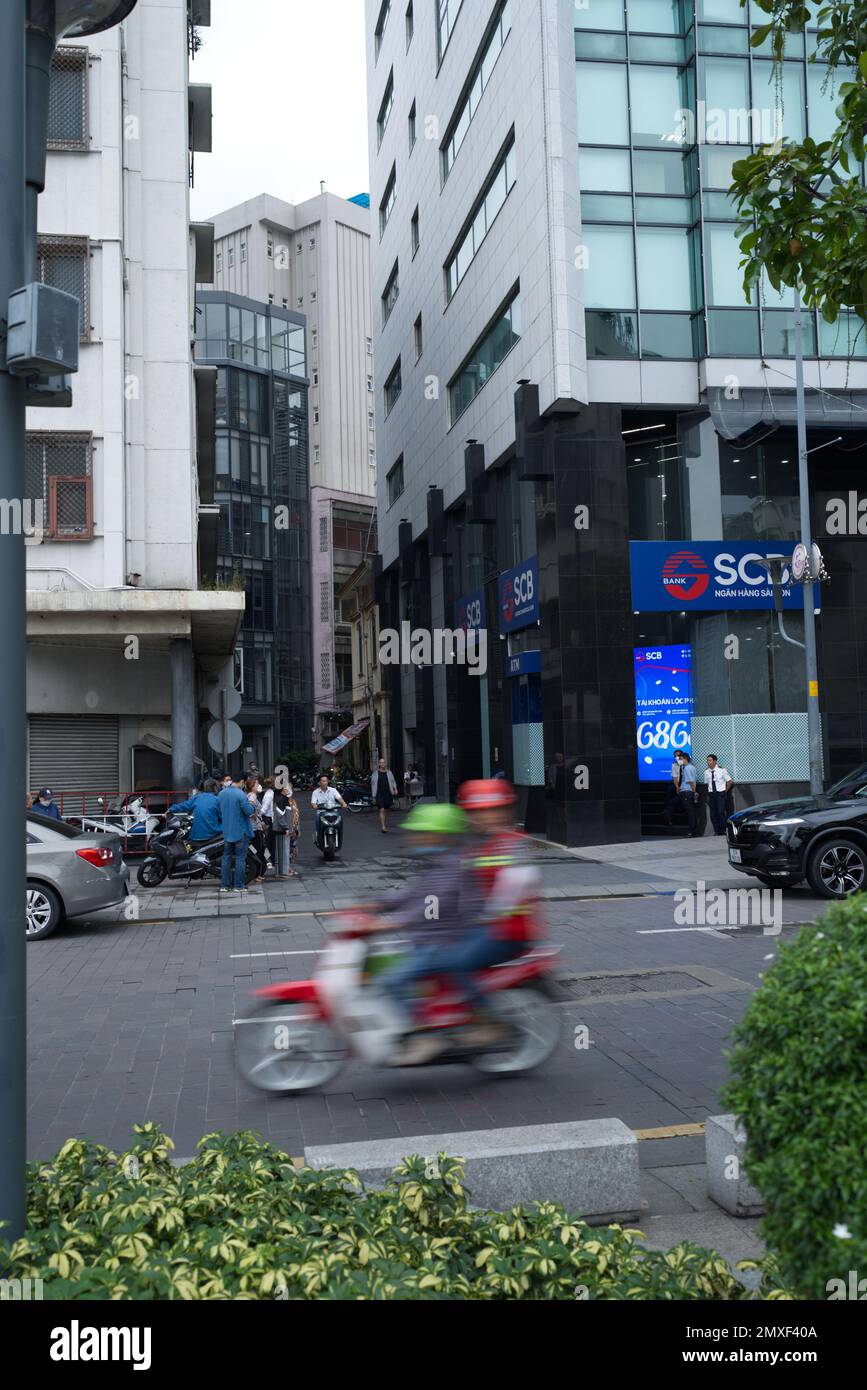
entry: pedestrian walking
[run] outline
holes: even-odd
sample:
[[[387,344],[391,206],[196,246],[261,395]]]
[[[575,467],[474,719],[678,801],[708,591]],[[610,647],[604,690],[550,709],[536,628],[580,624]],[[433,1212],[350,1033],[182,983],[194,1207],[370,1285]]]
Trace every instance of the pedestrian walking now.
[[[726,835],[726,810],[727,796],[734,784],[727,770],[719,765],[717,755],[707,755],[707,768],[704,774],[704,780],[708,789],[707,793],[710,816],[716,836]]]
[[[243,774],[238,774],[237,778],[221,791],[218,798],[224,843],[220,895],[245,889],[246,853],[252,834],[253,807],[244,789],[245,781]]]
[[[371,793],[379,812],[381,833],[387,833],[387,813],[391,810],[398,795],[398,790],[396,780],[391,770],[387,769],[385,758],[380,758],[377,769],[372,775],[371,786]]]
[[[697,777],[697,771],[688,754],[681,750],[677,756],[681,775],[679,797],[687,816],[688,828],[688,836],[693,838],[697,836],[697,813],[696,809],[698,800]]]

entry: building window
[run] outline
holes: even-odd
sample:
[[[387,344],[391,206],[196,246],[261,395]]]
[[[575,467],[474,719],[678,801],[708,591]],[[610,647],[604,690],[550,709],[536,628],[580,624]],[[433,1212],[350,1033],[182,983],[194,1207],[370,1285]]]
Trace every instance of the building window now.
[[[474,347],[463,365],[449,386],[449,404],[452,425],[468,407],[521,338],[520,291],[519,286],[514,291],[483,336]]]
[[[437,22],[438,56],[441,61],[449,42],[462,6],[462,0],[437,0]]]
[[[366,337],[366,351],[368,355],[372,354],[373,348],[373,343],[371,337]]]
[[[313,414],[313,421],[314,425],[319,425],[320,421],[320,412],[318,408],[315,408]]]
[[[247,260],[247,245],[246,241],[241,241],[240,246],[240,258],[242,263],[245,263]]]
[[[368,409],[368,428],[372,430],[375,425],[375,417],[373,409]]]
[[[447,178],[475,114],[511,28],[511,0],[500,0],[480,54],[470,76],[465,92],[449,125],[441,149],[443,179]]]
[[[274,257],[274,242],[272,238],[268,238],[267,243],[267,258],[272,261]]]
[[[34,508],[29,516],[22,515],[23,524],[28,527],[32,516],[34,523],[38,521],[37,504],[41,504],[42,514],[41,527],[45,539],[63,541],[87,541],[93,539],[93,506],[92,483],[93,459],[93,436],[89,433],[29,432],[26,437],[25,462],[25,481],[26,499]]]
[[[42,236],[38,236],[37,277],[40,282],[75,296],[80,304],[79,326],[81,341],[88,340],[90,329],[89,317],[90,259],[88,237]]]
[[[417,141],[417,104],[414,100],[409,113],[408,122],[408,128],[409,150],[411,154]]]
[[[414,336],[416,355],[416,361],[422,356],[423,350],[423,321],[422,314],[419,314],[414,323]]]
[[[234,246],[230,244],[228,248],[228,267],[233,269],[235,261]]]
[[[372,469],[376,467],[376,458],[375,449],[371,448],[369,450],[369,465]]]
[[[383,327],[387,322],[399,296],[399,262],[396,261],[382,296],[382,317]]]
[[[274,371],[283,372],[303,377],[306,372],[306,359],[304,327],[275,316],[270,318],[271,330],[271,349],[272,367]]]
[[[405,15],[406,25],[406,48],[408,50],[413,38],[414,30],[414,17],[413,0],[409,0]]]
[[[320,621],[324,624],[328,624],[331,618],[331,587],[328,581],[321,581],[320,586]]]
[[[216,250],[216,270],[218,274],[222,271],[222,250]]]
[[[319,445],[315,445],[314,450],[314,464],[319,465],[321,461],[321,453]]]
[[[322,652],[320,658],[320,669],[321,685],[324,690],[331,690],[331,660],[330,653],[326,652]]]
[[[401,367],[401,361],[399,357],[386,381],[384,390],[385,404],[385,415],[388,416],[399,398],[402,390]]]
[[[381,145],[394,102],[394,91],[393,68],[389,75],[377,119],[378,145]]]
[[[380,229],[380,234],[383,234],[390,218],[396,198],[396,166],[393,165],[379,209]]]
[[[367,379],[367,384],[368,392],[372,393],[374,388],[373,377],[371,374],[368,374]]]
[[[402,454],[387,475],[386,481],[387,497],[387,504],[389,508],[394,504],[403,493],[404,489],[404,463]]]
[[[419,218],[419,208],[417,207],[412,215],[411,224],[411,240],[413,257],[419,249],[420,241]]]
[[[445,266],[446,288],[447,301],[451,299],[498,215],[515,183],[516,175],[514,132],[512,132],[505,152],[501,155],[482,192],[474,204],[458,244]]]
[[[309,239],[309,245],[311,250],[315,249],[316,245],[316,240],[315,236]]]
[[[382,0],[375,29],[375,58],[378,59],[383,39],[384,33],[390,13],[391,5],[391,0]]]
[[[47,149],[52,150],[89,150],[88,91],[88,50],[84,47],[61,45],[56,48],[51,62],[47,135]]]

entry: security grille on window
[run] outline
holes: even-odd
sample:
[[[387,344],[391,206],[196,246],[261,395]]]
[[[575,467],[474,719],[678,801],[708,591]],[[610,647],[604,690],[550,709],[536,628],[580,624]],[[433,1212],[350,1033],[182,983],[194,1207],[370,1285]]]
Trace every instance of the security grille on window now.
[[[85,340],[89,337],[90,325],[89,285],[90,279],[89,241],[87,237],[71,237],[47,235],[38,237],[38,281],[78,297],[80,304],[80,339]]]
[[[320,552],[328,552],[328,517],[324,515],[319,518],[319,530]]]
[[[330,690],[331,686],[331,661],[329,653],[323,652],[320,659],[321,663],[320,667],[321,683],[323,689]]]
[[[327,581],[323,581],[320,585],[320,618],[323,623],[328,623],[331,615],[331,602],[330,587]]]
[[[93,538],[93,499],[92,492],[93,436],[87,433],[33,432],[27,434],[25,460],[25,484],[28,498],[43,504],[45,539],[69,541],[89,540]]]
[[[55,150],[89,150],[88,109],[88,50],[83,47],[60,45],[55,50],[51,64],[47,137],[47,148]]]

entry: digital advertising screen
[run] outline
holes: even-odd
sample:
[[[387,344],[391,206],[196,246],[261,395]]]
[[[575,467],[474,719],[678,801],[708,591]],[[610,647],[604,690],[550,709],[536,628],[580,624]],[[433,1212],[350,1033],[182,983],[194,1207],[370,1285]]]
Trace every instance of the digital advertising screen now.
[[[668,781],[676,748],[691,751],[691,717],[693,705],[692,682],[692,650],[690,645],[679,645],[634,648],[635,700],[639,781]]]

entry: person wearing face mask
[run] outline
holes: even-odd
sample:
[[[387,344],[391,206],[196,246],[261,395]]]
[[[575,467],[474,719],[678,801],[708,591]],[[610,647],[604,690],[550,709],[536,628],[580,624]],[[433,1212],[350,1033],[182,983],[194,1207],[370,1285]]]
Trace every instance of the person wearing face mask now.
[[[388,918],[389,925],[408,933],[411,945],[405,959],[381,976],[381,985],[407,1013],[407,1028],[413,1027],[415,1014],[407,999],[417,981],[437,972],[437,960],[462,934],[468,907],[468,884],[460,853],[468,823],[464,812],[455,805],[438,803],[416,806],[401,827],[412,835],[411,853],[419,860],[419,871],[402,892],[377,905],[379,914]]]

